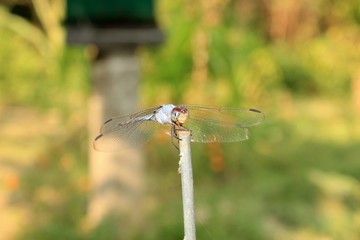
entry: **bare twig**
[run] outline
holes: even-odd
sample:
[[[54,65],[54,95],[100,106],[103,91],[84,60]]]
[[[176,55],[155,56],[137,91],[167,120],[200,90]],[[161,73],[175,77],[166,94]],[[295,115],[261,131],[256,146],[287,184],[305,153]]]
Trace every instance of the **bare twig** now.
[[[179,138],[180,162],[179,161],[180,167],[181,178],[182,186],[183,208],[184,218],[184,228],[185,236],[184,240],[196,240],[195,216],[194,205],[193,175],[192,170],[191,154],[190,135],[190,131],[184,130],[177,131],[177,135]]]

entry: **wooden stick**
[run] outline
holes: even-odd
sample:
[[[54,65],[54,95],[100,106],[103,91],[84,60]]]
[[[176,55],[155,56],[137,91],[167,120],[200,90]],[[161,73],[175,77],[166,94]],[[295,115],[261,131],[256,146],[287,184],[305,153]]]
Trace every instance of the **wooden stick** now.
[[[177,135],[179,139],[180,163],[179,161],[180,168],[182,187],[183,208],[184,218],[184,231],[185,235],[184,240],[196,240],[195,214],[194,207],[194,195],[193,182],[192,163],[191,158],[190,131],[184,130],[178,130]]]

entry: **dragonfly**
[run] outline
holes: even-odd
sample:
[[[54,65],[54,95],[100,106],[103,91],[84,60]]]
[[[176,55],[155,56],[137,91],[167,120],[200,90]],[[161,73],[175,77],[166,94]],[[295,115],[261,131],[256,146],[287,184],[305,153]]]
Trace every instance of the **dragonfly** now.
[[[180,105],[166,104],[159,106],[150,108],[133,114],[115,117],[109,119],[104,122],[100,130],[100,134],[95,139],[93,145],[95,150],[102,151],[115,151],[125,146],[136,146],[149,140],[155,131],[160,128],[173,138],[173,137],[178,139],[176,134],[178,130],[187,130],[191,131],[191,141],[207,143],[214,142],[234,142],[246,140],[249,138],[248,128],[259,124],[264,120],[265,116],[261,111],[253,108],[229,108],[215,107],[196,105]]]

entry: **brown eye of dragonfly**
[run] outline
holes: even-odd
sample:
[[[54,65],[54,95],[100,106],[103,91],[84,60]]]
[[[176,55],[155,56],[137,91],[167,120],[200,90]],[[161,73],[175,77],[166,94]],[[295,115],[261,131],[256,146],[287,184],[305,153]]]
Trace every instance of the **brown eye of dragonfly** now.
[[[187,109],[180,109],[179,116],[177,118],[178,123],[183,124],[184,124],[188,117],[188,113]]]

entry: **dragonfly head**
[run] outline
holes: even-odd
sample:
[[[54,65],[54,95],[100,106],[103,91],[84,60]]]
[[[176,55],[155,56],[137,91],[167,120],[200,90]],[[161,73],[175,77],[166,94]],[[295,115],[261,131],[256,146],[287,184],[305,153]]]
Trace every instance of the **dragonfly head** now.
[[[176,107],[172,110],[171,115],[171,120],[172,122],[181,124],[185,123],[186,120],[188,116],[188,110],[186,108],[182,107]]]

